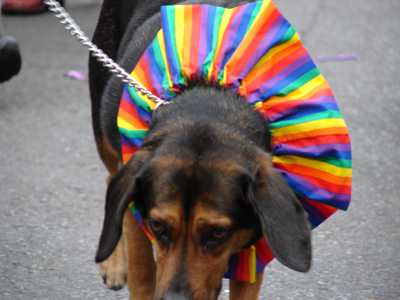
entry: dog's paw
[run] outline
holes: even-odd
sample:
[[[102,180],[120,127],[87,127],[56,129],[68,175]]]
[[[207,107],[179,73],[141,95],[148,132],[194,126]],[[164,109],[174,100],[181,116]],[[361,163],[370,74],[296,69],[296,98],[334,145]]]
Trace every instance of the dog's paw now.
[[[104,281],[104,283],[109,289],[116,290],[123,288],[126,282],[126,261],[123,242],[122,237],[114,251],[107,260],[103,261],[100,265],[100,274]]]

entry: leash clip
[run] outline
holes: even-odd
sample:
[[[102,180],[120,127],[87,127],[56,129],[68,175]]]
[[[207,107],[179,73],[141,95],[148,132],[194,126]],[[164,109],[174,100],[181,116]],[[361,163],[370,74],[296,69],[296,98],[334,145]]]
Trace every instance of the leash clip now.
[[[172,101],[166,101],[161,99],[157,99],[155,100],[156,104],[153,110],[153,114],[160,106],[165,105],[172,103],[174,102]]]

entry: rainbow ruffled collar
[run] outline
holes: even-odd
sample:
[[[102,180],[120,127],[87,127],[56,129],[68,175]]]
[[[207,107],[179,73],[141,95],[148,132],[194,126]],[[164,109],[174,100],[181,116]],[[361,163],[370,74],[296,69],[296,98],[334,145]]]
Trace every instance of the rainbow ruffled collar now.
[[[156,96],[165,100],[169,100],[186,88],[190,79],[201,78],[212,84],[220,84],[243,96],[269,122],[273,137],[272,145],[274,167],[281,172],[309,215],[311,226],[315,228],[338,209],[346,210],[350,202],[351,184],[351,150],[348,132],[330,89],[301,42],[296,32],[271,1],[265,0],[229,9],[208,5],[181,5],[161,7],[162,28],[139,61],[131,75]],[[125,164],[139,148],[148,129],[155,103],[126,85],[122,94],[117,123],[120,131],[123,161]],[[226,278],[254,283],[256,274],[272,260],[273,256],[264,238],[254,245],[232,256]],[[131,209],[143,227],[142,219],[132,204]]]

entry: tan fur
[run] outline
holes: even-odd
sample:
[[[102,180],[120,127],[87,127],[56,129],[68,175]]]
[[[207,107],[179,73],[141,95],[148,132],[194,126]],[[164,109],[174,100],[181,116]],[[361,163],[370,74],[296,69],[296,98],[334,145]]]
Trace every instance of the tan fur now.
[[[190,279],[188,283],[195,299],[216,299],[217,293],[220,287],[222,277],[227,270],[229,257],[248,243],[251,236],[251,232],[244,230],[237,231],[233,235],[226,243],[214,249],[205,249],[199,246],[200,242],[201,234],[208,230],[217,226],[231,226],[231,220],[223,214],[199,205],[192,209],[192,215],[188,223],[184,220],[182,203],[178,201],[168,204],[166,203],[158,206],[150,211],[149,217],[158,221],[166,226],[170,232],[173,243],[166,245],[155,239],[155,249],[157,256],[158,282],[158,288],[156,292],[156,297],[160,297],[169,287],[174,277],[180,272]],[[148,221],[145,226],[151,231]],[[257,285],[250,285],[255,287],[257,290]]]
[[[130,291],[130,300],[153,300],[154,291],[156,286],[156,276],[157,268],[153,256],[152,244],[140,226],[130,209],[126,210],[123,223],[123,234],[126,242],[125,244],[127,263],[127,284]]]

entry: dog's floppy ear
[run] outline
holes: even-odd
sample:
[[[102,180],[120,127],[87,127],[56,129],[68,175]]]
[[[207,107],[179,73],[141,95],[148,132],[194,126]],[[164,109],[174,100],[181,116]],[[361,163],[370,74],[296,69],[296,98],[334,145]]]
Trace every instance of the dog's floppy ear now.
[[[248,177],[248,184],[244,186],[245,192],[260,220],[263,234],[274,256],[284,265],[296,271],[305,272],[309,270],[311,263],[311,233],[308,218],[303,207],[296,198],[293,192],[288,185],[282,174],[275,170],[272,165],[270,156],[263,152],[261,163],[258,164],[258,171],[255,178]]]
[[[138,181],[140,181],[141,172],[144,168],[146,162],[152,154],[151,152],[141,150],[134,155],[129,162],[122,166],[118,173],[113,177],[108,186],[106,197],[105,216],[102,232],[95,260],[98,263],[103,261],[109,257],[115,248],[120,238],[122,231],[123,216],[130,202],[134,200],[136,194],[138,189]]]

